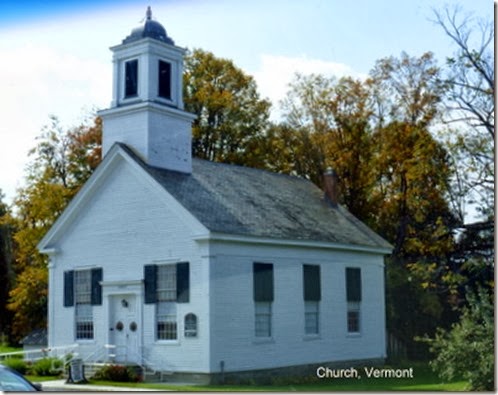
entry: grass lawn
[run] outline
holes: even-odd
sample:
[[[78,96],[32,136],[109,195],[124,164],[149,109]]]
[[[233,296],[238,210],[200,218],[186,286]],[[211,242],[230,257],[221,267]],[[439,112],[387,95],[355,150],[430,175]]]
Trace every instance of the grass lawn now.
[[[233,392],[244,391],[277,391],[281,392],[300,391],[308,392],[313,391],[375,391],[379,392],[390,391],[465,391],[466,381],[458,381],[450,383],[441,383],[441,380],[431,370],[427,365],[419,364],[406,365],[401,367],[413,367],[413,378],[366,378],[363,374],[361,378],[341,379],[322,379],[314,378],[303,384],[299,384],[299,380],[292,384],[285,384],[282,379],[277,379],[275,385],[262,386],[260,385],[190,385],[189,386],[168,384],[152,383],[121,383],[98,381],[91,381],[92,384],[109,385],[116,386],[182,391],[229,391]]]
[[[9,346],[0,345],[0,354],[5,353],[15,352],[22,351],[22,348],[11,347]]]

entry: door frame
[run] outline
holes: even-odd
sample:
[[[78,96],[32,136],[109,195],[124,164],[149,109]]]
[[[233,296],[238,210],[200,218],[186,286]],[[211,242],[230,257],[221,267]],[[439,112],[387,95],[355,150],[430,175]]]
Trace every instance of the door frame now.
[[[138,364],[142,364],[143,354],[143,282],[140,280],[135,280],[131,281],[105,281],[101,282],[103,294],[104,314],[103,321],[103,326],[105,345],[112,345],[113,339],[113,332],[109,329],[114,328],[113,315],[114,314],[112,302],[113,298],[128,295],[133,295],[135,299],[136,307],[137,339],[137,356],[138,357],[126,362],[133,362]]]

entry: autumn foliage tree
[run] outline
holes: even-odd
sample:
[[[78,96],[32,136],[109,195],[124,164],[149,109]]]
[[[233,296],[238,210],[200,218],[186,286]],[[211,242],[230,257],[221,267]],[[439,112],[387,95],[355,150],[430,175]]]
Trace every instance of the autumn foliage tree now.
[[[342,78],[338,79],[315,75],[308,76],[298,75],[292,84],[283,105],[284,121],[270,128],[268,135],[267,163],[271,169],[306,177],[321,186],[324,170],[331,165],[339,176],[341,184],[341,200],[351,212],[368,224],[393,244],[393,254],[387,263],[389,330],[411,345],[415,336],[426,331],[433,332],[444,311],[446,293],[455,288],[461,278],[448,268],[448,257],[454,247],[453,231],[454,219],[447,201],[449,180],[453,170],[449,164],[448,151],[430,130],[440,119],[446,87],[433,55],[429,52],[415,58],[403,52],[399,57],[390,57],[379,60],[366,79]]]
[[[297,75],[283,103],[284,121],[270,129],[267,140],[268,150],[268,167],[273,170],[285,172],[307,178],[322,187],[322,174],[327,167],[333,167],[341,180],[341,200],[355,215],[367,222],[371,217],[369,193],[374,181],[370,164],[373,151],[371,121],[372,112],[369,103],[370,98],[367,85],[361,81],[348,77],[339,80],[318,75]]]
[[[7,309],[8,295],[14,279],[13,264],[13,250],[11,234],[13,230],[9,222],[10,215],[10,211],[6,203],[3,201],[5,196],[0,188],[0,282],[2,286],[0,289],[0,336],[6,339],[10,339],[11,328],[12,312]]]
[[[51,117],[51,124],[44,129],[38,140],[38,144],[30,153],[33,159],[27,170],[26,186],[18,190],[14,203],[16,210],[15,216],[11,216],[8,222],[14,230],[13,235],[15,250],[15,263],[16,281],[10,292],[8,308],[14,313],[12,332],[19,339],[32,329],[43,327],[46,322],[47,292],[47,265],[46,258],[38,252],[36,246],[99,162],[101,131],[101,122],[98,117],[92,125],[83,125],[68,131],[62,128],[57,118]]]
[[[214,161],[238,164],[255,165],[258,160],[254,157],[258,151],[258,147],[266,127],[269,114],[270,102],[260,98],[255,81],[252,76],[246,74],[229,60],[215,57],[212,53],[199,49],[195,49],[185,57],[184,88],[185,109],[198,116],[192,125],[193,143],[193,156]]]

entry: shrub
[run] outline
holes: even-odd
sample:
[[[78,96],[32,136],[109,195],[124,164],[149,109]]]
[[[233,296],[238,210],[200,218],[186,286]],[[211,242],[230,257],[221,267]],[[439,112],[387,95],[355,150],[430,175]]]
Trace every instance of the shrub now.
[[[7,358],[1,363],[4,365],[18,372],[23,375],[25,375],[28,369],[28,365],[27,364],[23,359],[19,358]]]
[[[31,369],[31,373],[38,376],[52,376],[57,375],[61,373],[63,369],[63,363],[60,359],[56,358],[44,358],[39,360],[32,365]]]
[[[113,381],[118,382],[139,382],[139,376],[128,367],[120,365],[107,365],[102,368],[95,374],[93,378],[97,380]]]
[[[469,382],[469,391],[494,391],[494,312],[493,295],[482,289],[477,294],[469,293],[467,297],[468,306],[464,308],[459,322],[453,325],[450,331],[438,330],[434,339],[425,339],[431,345],[431,352],[436,356],[431,363],[432,368],[444,379],[450,381],[454,379],[463,378]]]

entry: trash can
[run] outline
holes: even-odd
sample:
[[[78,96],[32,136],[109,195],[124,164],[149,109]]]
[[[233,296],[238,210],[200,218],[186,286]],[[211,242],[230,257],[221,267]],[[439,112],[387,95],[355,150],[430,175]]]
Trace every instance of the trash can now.
[[[86,380],[84,374],[84,367],[82,359],[75,358],[70,361],[69,375],[68,382],[71,383],[82,383],[86,382]]]

